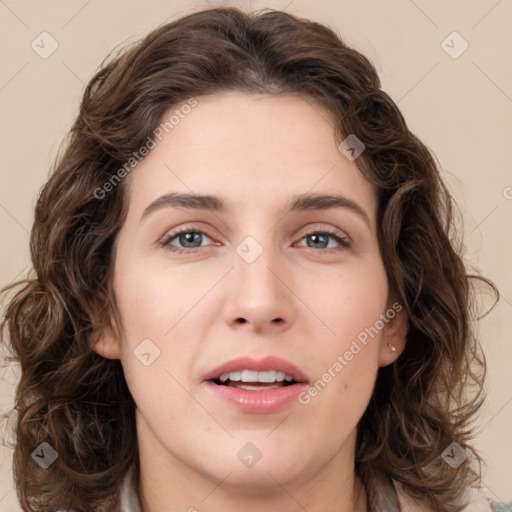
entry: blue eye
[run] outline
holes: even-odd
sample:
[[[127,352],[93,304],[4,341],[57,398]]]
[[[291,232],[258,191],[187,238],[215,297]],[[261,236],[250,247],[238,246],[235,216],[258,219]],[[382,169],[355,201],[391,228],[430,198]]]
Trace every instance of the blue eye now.
[[[329,243],[329,239],[333,239],[340,245],[345,248],[350,248],[351,246],[350,242],[346,239],[341,237],[335,233],[327,232],[316,231],[306,234],[302,239],[309,239],[314,245],[315,243],[317,247],[309,245],[306,247],[315,248],[325,249],[332,250],[339,250],[339,247],[328,247]]]
[[[185,228],[170,234],[160,243],[167,249],[176,253],[190,253],[202,246],[203,237],[211,239],[204,231]],[[305,239],[309,239],[314,244],[305,246],[316,250],[321,249],[320,253],[329,253],[332,251],[339,251],[351,247],[351,242],[347,239],[340,236],[336,233],[327,231],[312,231],[302,237],[301,241]],[[334,247],[329,247],[329,239],[333,240],[339,245]],[[175,245],[171,242],[176,239],[181,245],[181,247]]]
[[[207,234],[202,231],[198,230],[183,229],[174,233],[171,233],[161,244],[173,252],[184,253],[201,246],[201,240],[203,235],[209,238]],[[177,239],[184,246],[185,250],[170,243],[173,239]],[[195,245],[199,242],[199,246]]]

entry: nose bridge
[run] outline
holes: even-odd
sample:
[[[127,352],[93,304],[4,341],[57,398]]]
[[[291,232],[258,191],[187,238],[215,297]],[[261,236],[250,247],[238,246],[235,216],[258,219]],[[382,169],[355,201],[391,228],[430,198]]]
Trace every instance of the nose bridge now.
[[[234,266],[231,276],[227,311],[228,321],[239,321],[241,318],[259,328],[277,319],[281,322],[287,323],[291,321],[293,312],[292,294],[289,287],[285,285],[287,273],[287,269],[270,233],[263,233],[257,237],[265,240],[261,242],[251,235],[245,237],[235,248]]]
[[[263,234],[258,236],[259,240],[251,235],[246,236],[235,248],[236,256],[234,266],[235,279],[238,285],[237,288],[244,292],[244,288],[252,293],[268,295],[279,293],[279,289],[282,285],[277,278],[278,267],[284,267],[278,263],[279,257],[272,237],[268,234]]]

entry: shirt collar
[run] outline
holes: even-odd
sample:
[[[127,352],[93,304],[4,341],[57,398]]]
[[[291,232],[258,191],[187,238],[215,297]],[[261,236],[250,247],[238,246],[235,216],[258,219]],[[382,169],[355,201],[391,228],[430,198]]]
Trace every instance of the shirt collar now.
[[[133,469],[132,467],[126,475],[121,488],[120,499],[120,508],[121,512],[142,512],[139,500],[134,486],[133,477]]]

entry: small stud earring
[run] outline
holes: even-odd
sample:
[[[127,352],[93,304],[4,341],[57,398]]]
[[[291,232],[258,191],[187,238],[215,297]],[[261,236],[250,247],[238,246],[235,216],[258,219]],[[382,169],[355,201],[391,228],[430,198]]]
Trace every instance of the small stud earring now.
[[[396,350],[396,348],[390,343],[388,343],[388,347],[389,347],[391,351],[395,352]]]

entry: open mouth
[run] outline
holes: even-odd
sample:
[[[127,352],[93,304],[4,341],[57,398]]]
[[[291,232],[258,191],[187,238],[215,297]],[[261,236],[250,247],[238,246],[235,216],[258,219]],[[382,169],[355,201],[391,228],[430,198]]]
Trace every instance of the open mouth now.
[[[217,378],[209,380],[218,385],[238,388],[251,391],[269,389],[274,389],[293,385],[297,383],[293,377],[282,372],[270,371],[259,372],[248,370],[226,373],[221,375]]]
[[[211,381],[218,385],[238,388],[239,389],[251,390],[274,389],[283,387],[290,386],[297,383],[295,381],[287,382],[261,383],[263,382],[248,382],[232,381],[228,379],[226,382],[221,382],[220,379],[215,379]]]
[[[307,376],[296,366],[282,359],[273,357],[268,357],[260,360],[255,360],[251,358],[238,358],[216,368],[204,375],[203,381],[206,385],[206,390],[216,398],[245,413],[258,414],[274,413],[295,403],[300,392],[309,386]]]
[[[248,357],[238,357],[211,370],[204,375],[203,380],[211,385],[212,390],[222,391],[222,396],[229,392],[231,397],[239,389],[242,397],[245,391],[253,391],[256,395],[265,397],[270,396],[266,391],[273,391],[276,396],[281,388],[287,388],[286,393],[283,389],[281,394],[285,396],[293,394],[293,390],[308,384],[308,377],[295,365],[281,358],[273,356],[268,356],[258,360]],[[228,388],[237,388],[232,390]]]

